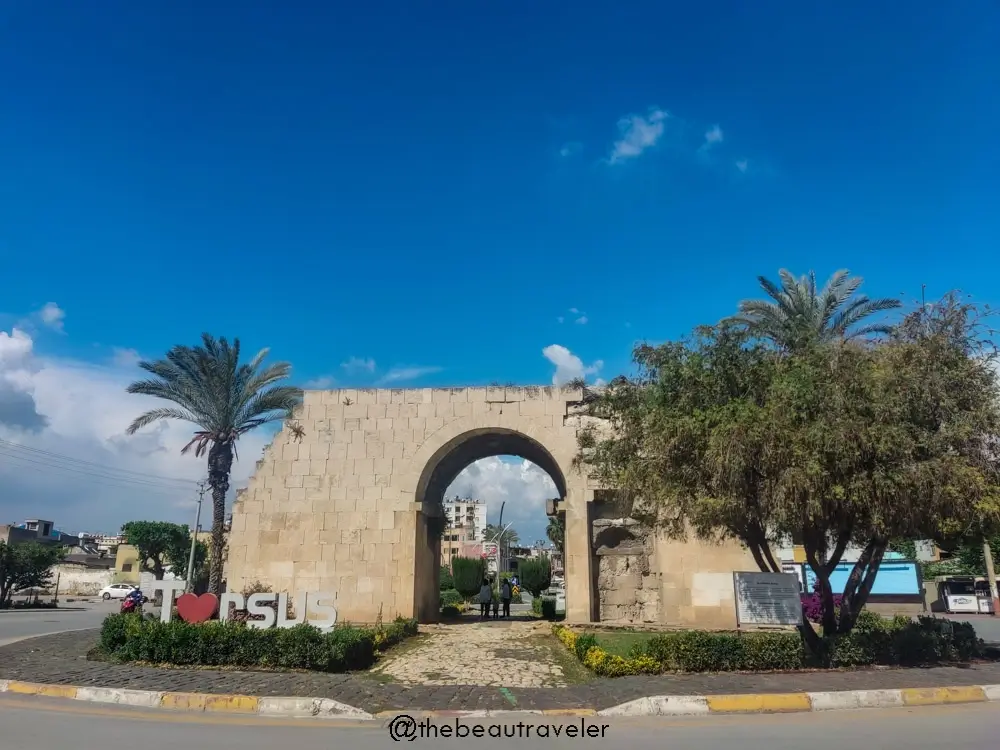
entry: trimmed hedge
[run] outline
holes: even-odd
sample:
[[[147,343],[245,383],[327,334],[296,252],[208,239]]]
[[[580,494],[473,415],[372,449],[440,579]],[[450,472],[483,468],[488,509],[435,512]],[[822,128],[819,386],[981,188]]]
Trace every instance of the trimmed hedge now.
[[[793,632],[763,633],[714,633],[699,631],[679,631],[656,634],[646,642],[634,645],[626,658],[610,654],[601,647],[599,635],[577,633],[562,625],[553,625],[553,632],[577,657],[583,664],[599,675],[607,677],[668,672],[786,671],[819,666],[848,667],[879,665],[911,666],[969,661],[984,654],[985,648],[970,624],[922,616],[917,623],[902,615],[889,621],[874,613],[863,611],[854,630],[850,634],[827,641],[826,665],[820,664],[805,651],[800,634]]]
[[[241,623],[213,621],[194,625],[177,620],[166,623],[132,614],[110,614],[103,623],[98,647],[105,656],[115,661],[165,664],[277,669],[304,669],[329,672],[341,672],[368,668],[375,662],[377,653],[417,633],[417,622],[412,619],[398,618],[390,624],[372,628],[339,625],[327,632],[305,623],[289,628],[253,629]]]

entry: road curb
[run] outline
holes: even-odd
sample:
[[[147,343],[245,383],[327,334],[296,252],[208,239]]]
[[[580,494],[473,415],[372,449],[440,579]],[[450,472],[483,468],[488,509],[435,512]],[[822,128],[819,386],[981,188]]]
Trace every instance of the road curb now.
[[[606,709],[478,710],[411,710],[383,711],[373,714],[328,698],[263,697],[234,694],[214,694],[87,687],[0,680],[0,692],[177,711],[249,715],[276,718],[325,718],[369,721],[388,720],[403,715],[416,719],[447,718],[476,718],[534,716],[574,718],[595,717],[625,717],[818,712],[875,708],[911,707],[1000,701],[1000,685],[966,686],[880,690],[719,695],[676,695],[644,697]]]
[[[699,696],[652,696],[635,700],[596,712],[600,716],[620,716],[624,717],[723,714],[821,712],[827,711],[987,702],[1000,701],[1000,685],[913,688],[882,690],[870,690]]]

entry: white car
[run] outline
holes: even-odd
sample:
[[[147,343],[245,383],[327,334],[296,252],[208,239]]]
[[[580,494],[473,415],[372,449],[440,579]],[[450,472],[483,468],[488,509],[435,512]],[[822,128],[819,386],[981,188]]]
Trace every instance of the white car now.
[[[123,599],[133,590],[137,588],[133,585],[122,583],[117,583],[104,587],[99,593],[102,599],[106,601],[113,599]]]

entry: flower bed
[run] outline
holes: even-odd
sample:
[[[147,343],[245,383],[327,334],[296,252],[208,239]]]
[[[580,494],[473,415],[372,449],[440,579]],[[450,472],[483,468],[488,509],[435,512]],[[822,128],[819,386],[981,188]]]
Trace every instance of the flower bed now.
[[[132,614],[111,614],[105,620],[101,630],[98,648],[103,657],[116,661],[193,666],[219,666],[273,669],[303,669],[330,672],[341,672],[368,668],[375,662],[378,653],[417,633],[416,620],[399,618],[388,624],[370,628],[340,625],[327,632],[306,624],[288,628],[254,629],[240,623],[214,621],[200,624],[192,624],[177,620],[166,623]]]
[[[824,666],[837,667],[853,667],[875,665],[897,665],[910,666],[962,662],[982,657],[986,650],[970,624],[926,617],[914,622],[904,616],[888,620],[873,613],[863,612],[856,627],[850,634],[828,641],[826,663],[822,664],[805,652],[800,635],[795,632],[763,633],[714,633],[699,631],[681,631],[660,633],[635,644],[626,657],[610,653],[602,644],[599,635],[577,632],[558,624],[553,626],[553,632],[577,657],[582,663],[598,675],[610,677],[668,672],[786,671]]]

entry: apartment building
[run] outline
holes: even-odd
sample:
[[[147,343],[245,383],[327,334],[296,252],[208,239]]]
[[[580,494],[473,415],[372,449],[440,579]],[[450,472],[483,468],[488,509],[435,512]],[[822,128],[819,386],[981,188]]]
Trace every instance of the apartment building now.
[[[446,527],[442,536],[441,555],[441,565],[450,565],[452,558],[462,555],[462,549],[470,544],[483,541],[486,527],[486,502],[477,499],[456,497],[445,501],[444,508]]]

